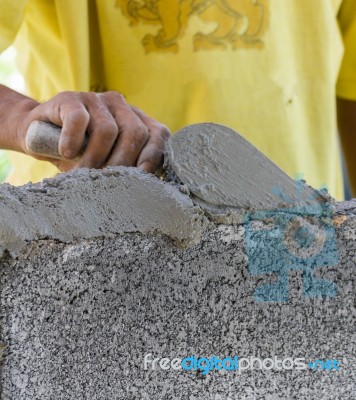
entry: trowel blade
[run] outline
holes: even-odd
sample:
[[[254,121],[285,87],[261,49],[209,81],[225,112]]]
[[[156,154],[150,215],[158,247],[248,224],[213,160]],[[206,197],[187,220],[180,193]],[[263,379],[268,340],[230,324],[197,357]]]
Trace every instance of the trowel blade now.
[[[225,126],[212,123],[200,123],[183,128],[170,138],[166,146],[166,155],[169,165],[181,182],[187,185],[191,193],[208,204],[220,206],[259,210],[269,210],[289,207],[307,202],[314,201],[320,193],[304,183],[299,185],[255,147],[238,133]]]

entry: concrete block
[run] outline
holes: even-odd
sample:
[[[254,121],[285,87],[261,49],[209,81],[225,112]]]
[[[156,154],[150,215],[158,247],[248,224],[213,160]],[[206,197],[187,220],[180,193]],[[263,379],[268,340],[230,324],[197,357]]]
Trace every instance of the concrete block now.
[[[242,224],[218,224],[209,220],[182,187],[130,169],[119,168],[102,171],[83,171],[64,175],[41,184],[15,188],[2,185],[0,215],[4,222],[0,230],[2,254],[0,273],[1,302],[0,319],[0,342],[6,345],[1,364],[1,400],[139,399],[268,399],[351,399],[356,397],[356,282],[355,265],[356,243],[356,202],[334,204],[331,214],[315,216],[277,211],[273,214],[247,217]],[[252,357],[256,358],[253,369],[246,368]],[[178,359],[187,359],[183,370]],[[218,359],[231,358],[220,365]],[[151,211],[144,215],[147,205]]]

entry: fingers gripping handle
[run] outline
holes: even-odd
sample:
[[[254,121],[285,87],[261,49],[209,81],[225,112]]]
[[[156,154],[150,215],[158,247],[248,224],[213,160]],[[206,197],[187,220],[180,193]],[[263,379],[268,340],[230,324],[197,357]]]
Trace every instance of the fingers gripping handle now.
[[[29,151],[36,154],[53,158],[58,159],[64,158],[60,155],[58,149],[59,140],[61,132],[61,128],[53,124],[45,122],[39,121],[33,121],[29,127],[26,136],[26,146]]]
[[[58,149],[59,141],[61,133],[61,127],[48,122],[39,121],[35,121],[30,124],[26,136],[26,146],[29,151],[38,155],[44,156],[56,159],[63,159],[62,155],[60,154]],[[82,155],[86,147],[87,143],[87,136],[81,152]]]

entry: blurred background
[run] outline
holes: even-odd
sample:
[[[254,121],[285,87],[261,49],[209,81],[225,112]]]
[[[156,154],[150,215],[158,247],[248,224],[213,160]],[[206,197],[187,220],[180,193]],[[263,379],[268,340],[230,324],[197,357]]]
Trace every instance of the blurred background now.
[[[7,50],[0,54],[0,83],[20,92],[24,93],[24,81],[22,76],[17,67],[15,59],[16,57],[16,51],[14,47],[7,48]],[[0,182],[3,182],[9,172],[11,167],[7,158],[6,152],[0,149]]]

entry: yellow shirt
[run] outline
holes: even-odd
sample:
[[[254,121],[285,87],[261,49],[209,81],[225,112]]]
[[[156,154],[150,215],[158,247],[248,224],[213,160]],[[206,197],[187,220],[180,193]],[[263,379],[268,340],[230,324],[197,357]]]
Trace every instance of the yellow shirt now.
[[[174,131],[188,124],[205,121],[225,124],[240,132],[292,177],[302,174],[309,183],[316,187],[326,185],[333,196],[342,198],[342,186],[336,125],[335,90],[343,48],[337,17],[339,10],[348,58],[343,65],[338,86],[340,96],[356,99],[356,73],[350,44],[355,36],[355,24],[346,11],[340,10],[341,0],[139,0],[0,0],[0,51],[15,40],[20,55],[19,62],[27,83],[27,93],[42,102],[62,90],[94,91],[115,90],[124,93],[128,101],[164,123]],[[14,152],[10,157],[15,168],[8,180],[17,184],[38,180],[55,172],[54,167]],[[344,7],[356,14],[355,0],[344,0]]]

